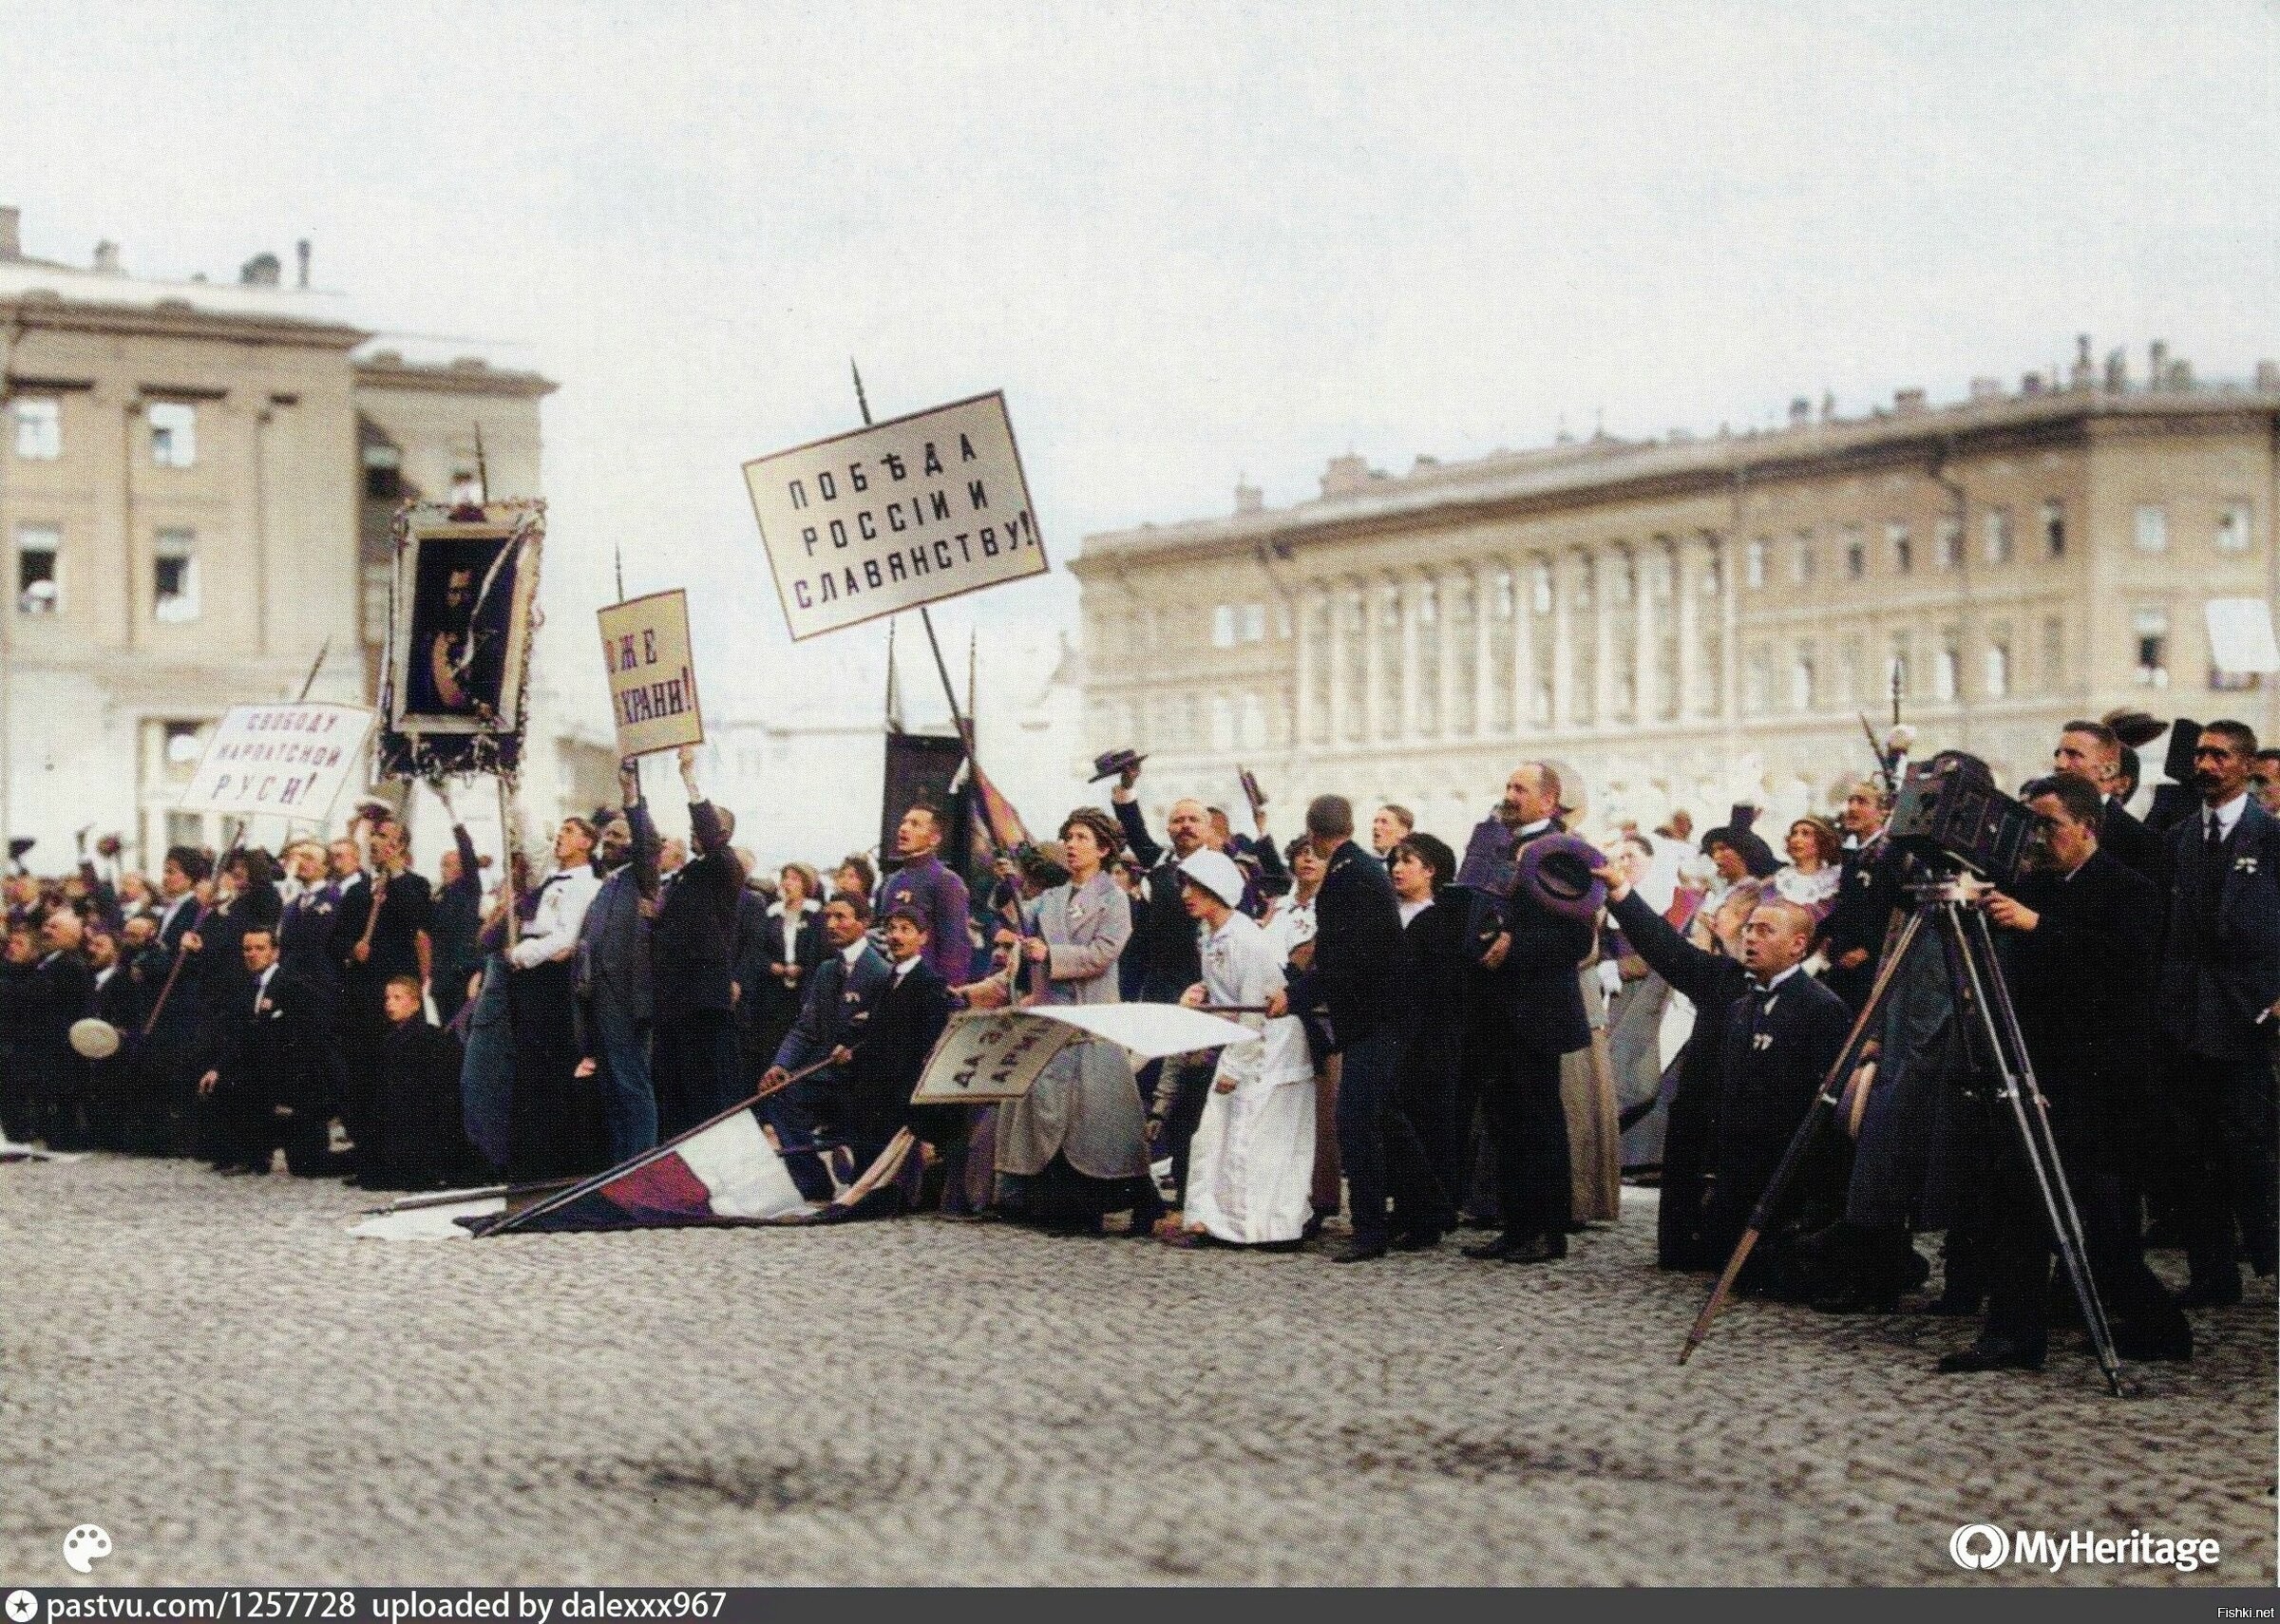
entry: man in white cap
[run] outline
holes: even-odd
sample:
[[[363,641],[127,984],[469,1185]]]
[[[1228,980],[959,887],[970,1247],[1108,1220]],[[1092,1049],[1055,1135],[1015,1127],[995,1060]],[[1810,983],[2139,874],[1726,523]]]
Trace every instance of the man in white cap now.
[[[1309,1198],[1315,1153],[1313,1067],[1300,1020],[1252,1012],[1230,1015],[1261,1037],[1224,1048],[1190,1147],[1181,1239],[1297,1248],[1311,1212]],[[1258,923],[1240,912],[1245,882],[1239,866],[1223,852],[1207,849],[1191,853],[1179,863],[1183,904],[1200,927],[1202,981],[1187,989],[1180,1001],[1188,1007],[1256,1010],[1285,988],[1282,964]]]

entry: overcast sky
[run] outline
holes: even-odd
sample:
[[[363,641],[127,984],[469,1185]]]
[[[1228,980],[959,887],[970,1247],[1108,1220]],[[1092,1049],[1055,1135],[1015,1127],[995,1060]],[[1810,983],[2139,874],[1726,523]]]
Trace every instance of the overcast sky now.
[[[1355,449],[1389,470],[1548,442],[1559,426],[1638,436],[1774,421],[1796,393],[1859,410],[1904,386],[1957,396],[1969,379],[2068,362],[2077,330],[2105,349],[2161,336],[2207,375],[2242,375],[2280,345],[2280,10],[2270,4],[1519,5],[679,5],[269,3],[155,7],[0,0],[0,200],[23,206],[28,253],[84,263],[99,237],[120,241],[132,273],[230,277],[248,255],[313,237],[318,284],[346,291],[370,326],[520,344],[490,352],[561,381],[545,408],[549,606],[579,625],[604,593],[611,542],[625,544],[629,589],[710,584],[697,633],[709,685],[745,706],[837,686],[877,662],[870,633],[783,648],[738,463],[856,423],[846,367],[856,355],[882,417],[999,387],[1007,392],[1049,552],[1066,560],[1088,532],[1226,511],[1244,473],[1278,506],[1312,496],[1326,457]],[[952,605],[944,626],[1073,623],[1073,583],[1061,574]],[[582,640],[553,646],[585,682]]]

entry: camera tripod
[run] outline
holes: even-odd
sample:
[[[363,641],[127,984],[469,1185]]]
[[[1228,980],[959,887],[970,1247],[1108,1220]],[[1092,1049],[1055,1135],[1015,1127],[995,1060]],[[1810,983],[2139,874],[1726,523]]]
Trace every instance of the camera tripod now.
[[[1991,929],[1971,880],[1954,869],[1909,883],[1914,905],[1884,954],[1869,996],[1804,1119],[1794,1135],[1679,1355],[1683,1365],[1703,1340],[1757,1243],[1780,1218],[1792,1184],[1816,1142],[1835,1119],[1850,1079],[1883,1014],[1903,964],[1927,927],[1938,933],[1954,1006],[1974,1072],[1990,1080],[1998,1112],[2015,1131],[2024,1161],[2035,1179],[2052,1243],[2062,1262],[2108,1387],[2118,1397],[2123,1389],[2110,1327],[2090,1272],[2087,1244],[1998,958]]]

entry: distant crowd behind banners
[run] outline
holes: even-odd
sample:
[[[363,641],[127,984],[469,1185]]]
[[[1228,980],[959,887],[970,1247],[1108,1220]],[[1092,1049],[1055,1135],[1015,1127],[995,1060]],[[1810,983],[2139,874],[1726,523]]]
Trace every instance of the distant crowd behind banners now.
[[[185,812],[217,812],[240,816],[270,815],[296,821],[322,823],[352,777],[361,785],[370,768],[363,752],[376,713],[363,707],[325,703],[278,704],[233,707],[220,720],[179,806]]]
[[[752,461],[744,466],[756,518],[793,640],[800,640],[927,603],[1046,572],[1048,567],[1002,394],[994,392]]]
[[[686,592],[676,589],[605,607],[597,613],[619,753],[623,759],[700,743],[705,738],[692,655]]]

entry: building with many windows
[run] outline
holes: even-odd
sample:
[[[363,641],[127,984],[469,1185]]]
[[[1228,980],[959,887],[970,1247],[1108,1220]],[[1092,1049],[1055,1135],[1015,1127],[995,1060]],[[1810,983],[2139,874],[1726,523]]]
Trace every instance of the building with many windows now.
[[[2060,722],[2127,704],[2166,715],[2235,715],[2280,735],[2275,678],[2218,668],[2206,606],[2280,596],[2280,368],[2262,362],[2250,385],[2207,385],[2155,345],[2149,380],[2133,380],[2118,351],[2098,368],[2085,339],[2070,377],[1975,382],[1967,401],[1935,407],[1916,389],[1856,420],[1797,401],[1785,429],[1655,442],[1597,439],[1386,476],[1354,456],[1331,460],[1319,499],[1276,511],[1241,486],[1232,516],[1091,536],[1074,565],[1084,602],[1086,737],[1092,750],[1130,746],[1150,753],[1144,796],[1154,812],[1183,792],[1239,805],[1238,766],[1264,780],[1286,835],[1312,792],[1409,803],[1434,831],[1459,840],[1520,759],[1548,757],[1581,779],[1593,822],[1689,808],[1700,826],[1747,798],[1786,818],[1873,765],[1859,718],[1888,723],[1894,692],[1926,748],[1966,747],[2010,783],[2045,765]]]
[[[0,207],[0,522],[11,597],[0,619],[0,828],[36,842],[28,861],[48,872],[70,864],[76,830],[122,833],[131,860],[152,866],[166,842],[219,843],[216,821],[174,809],[214,723],[230,705],[296,694],[321,649],[331,649],[312,697],[371,701],[388,632],[389,519],[400,499],[473,482],[478,425],[493,494],[539,495],[539,404],[552,383],[470,360],[428,367],[370,348],[370,334],[346,318],[339,297],[310,290],[305,244],[297,286],[286,286],[275,255],[255,256],[234,283],[160,282],[127,276],[109,243],[85,268],[25,255],[15,209]]]

